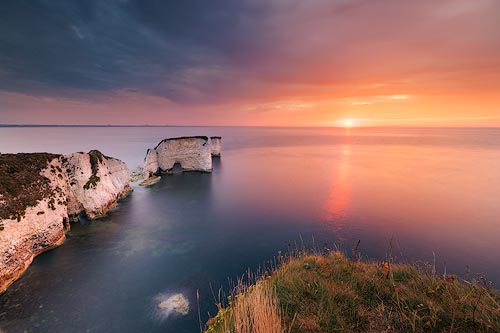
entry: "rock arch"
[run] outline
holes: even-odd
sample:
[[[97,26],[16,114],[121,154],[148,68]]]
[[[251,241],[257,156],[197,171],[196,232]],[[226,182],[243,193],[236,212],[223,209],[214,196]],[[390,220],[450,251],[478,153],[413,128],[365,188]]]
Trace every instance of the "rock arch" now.
[[[183,171],[191,171],[212,172],[212,155],[216,156],[220,156],[221,144],[221,137],[192,136],[190,137],[182,137],[163,139],[154,149],[148,149],[143,170],[145,179],[163,173],[170,173],[176,163],[180,164]]]

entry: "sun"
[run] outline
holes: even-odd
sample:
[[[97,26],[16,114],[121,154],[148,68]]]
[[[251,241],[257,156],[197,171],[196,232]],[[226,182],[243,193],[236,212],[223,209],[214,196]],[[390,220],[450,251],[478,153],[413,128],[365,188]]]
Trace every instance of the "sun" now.
[[[352,119],[343,119],[339,121],[340,126],[348,129],[354,127],[356,125],[354,120]]]

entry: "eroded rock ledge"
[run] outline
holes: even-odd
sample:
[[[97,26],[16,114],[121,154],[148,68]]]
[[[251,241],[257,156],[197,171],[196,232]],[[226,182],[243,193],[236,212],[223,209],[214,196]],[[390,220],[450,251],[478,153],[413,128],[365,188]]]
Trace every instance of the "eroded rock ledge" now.
[[[183,171],[189,171],[212,172],[212,156],[220,156],[221,150],[221,137],[193,136],[189,137],[182,137],[163,139],[154,149],[148,149],[145,159],[143,170],[145,181],[149,178],[157,176],[163,173],[170,173],[173,169],[175,164],[180,164]]]
[[[76,219],[78,214],[84,213],[91,219],[101,217],[131,190],[129,183],[129,171],[125,163],[117,159],[105,156],[95,149],[87,153],[75,153],[66,156],[46,153],[18,154],[0,154],[0,292],[2,292],[26,270],[35,256],[64,242],[65,238],[65,228],[69,228],[69,221]]]

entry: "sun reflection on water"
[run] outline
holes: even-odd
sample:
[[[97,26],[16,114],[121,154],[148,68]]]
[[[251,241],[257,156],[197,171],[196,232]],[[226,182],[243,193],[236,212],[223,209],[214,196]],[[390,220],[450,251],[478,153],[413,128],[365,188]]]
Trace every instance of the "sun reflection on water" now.
[[[351,203],[351,196],[352,188],[350,170],[350,161],[351,149],[350,145],[346,144],[340,147],[341,152],[337,169],[332,171],[333,175],[328,196],[325,203],[321,218],[324,222],[328,224],[330,230],[336,233],[342,230],[346,221]]]

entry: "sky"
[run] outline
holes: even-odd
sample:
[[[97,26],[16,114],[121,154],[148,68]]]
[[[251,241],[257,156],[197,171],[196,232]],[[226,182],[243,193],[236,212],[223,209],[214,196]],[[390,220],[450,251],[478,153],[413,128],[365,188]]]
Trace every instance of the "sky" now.
[[[0,124],[95,124],[320,126],[500,126],[500,0],[428,0],[412,1],[390,0],[180,0],[42,0],[38,1],[4,0],[0,2]]]

